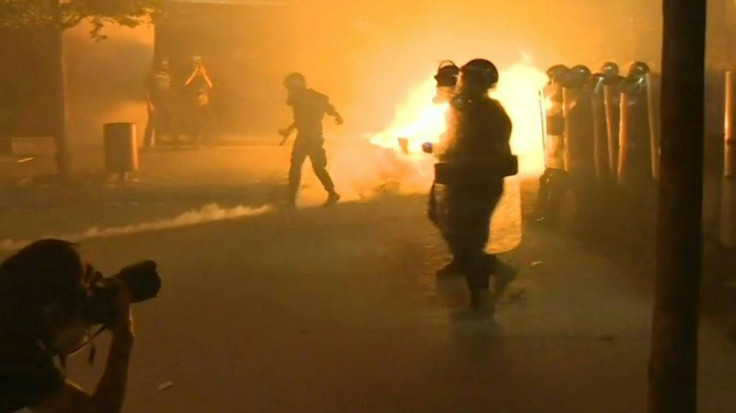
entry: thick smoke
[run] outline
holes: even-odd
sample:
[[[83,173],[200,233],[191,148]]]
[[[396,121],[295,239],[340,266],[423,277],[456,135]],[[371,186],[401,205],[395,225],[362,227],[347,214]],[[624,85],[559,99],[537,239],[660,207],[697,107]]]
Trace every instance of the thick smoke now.
[[[586,3],[564,0],[552,7],[541,1],[503,3],[474,0],[453,4],[410,0],[399,2],[370,2],[318,0],[293,0],[283,7],[200,7],[189,18],[191,29],[177,31],[174,39],[169,39],[161,32],[158,54],[170,44],[178,45],[180,53],[203,55],[215,83],[213,105],[218,99],[227,133],[243,138],[270,133],[288,119],[281,80],[286,73],[297,70],[304,73],[313,87],[328,94],[346,117],[345,133],[354,136],[381,131],[389,125],[396,113],[397,105],[434,70],[438,62],[447,58],[462,62],[477,57],[490,58],[500,67],[508,67],[517,62],[520,50],[527,52],[541,69],[555,63],[587,64],[594,68],[607,59],[625,63],[637,59],[649,61],[656,69],[659,59],[659,32],[661,21],[658,3],[630,0]],[[73,146],[99,145],[101,124],[110,121],[134,121],[142,129],[145,118],[143,99],[143,80],[153,61],[154,30],[148,26],[133,29],[109,27],[109,40],[97,43],[87,38],[88,27],[82,26],[69,32],[66,53]]]
[[[74,242],[78,242],[98,238],[103,238],[147,232],[185,227],[219,221],[235,219],[264,214],[272,209],[268,207],[253,208],[242,206],[224,209],[215,204],[209,204],[196,211],[189,211],[173,218],[141,223],[125,226],[120,226],[103,228],[93,227],[81,232],[66,234],[50,234],[40,238],[59,238]],[[32,241],[6,239],[0,242],[0,250],[17,250],[27,245]]]

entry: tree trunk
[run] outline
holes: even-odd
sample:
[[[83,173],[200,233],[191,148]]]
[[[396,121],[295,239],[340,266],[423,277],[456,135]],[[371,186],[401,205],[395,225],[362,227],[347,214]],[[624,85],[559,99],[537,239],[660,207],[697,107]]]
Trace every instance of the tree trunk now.
[[[56,145],[56,158],[59,176],[63,179],[68,178],[71,172],[70,157],[68,146],[66,99],[66,83],[63,40],[63,28],[60,23],[61,19],[57,16],[54,23],[49,28],[52,32],[51,36],[52,40],[50,49],[51,57],[50,61],[57,65],[51,73],[54,73],[52,97],[55,109],[52,115],[54,118],[54,137]],[[59,14],[58,7],[58,0],[50,0],[51,3],[55,10],[55,14]]]
[[[697,412],[696,400],[699,302],[702,246],[702,218],[705,36],[706,0],[663,0],[664,23],[663,34],[661,108],[662,133],[657,240],[657,271],[653,322],[649,385],[649,413],[679,412],[684,413]]]
[[[724,35],[726,39],[725,43],[726,45],[726,50],[725,54],[726,64],[731,68],[735,61],[734,50],[736,46],[736,31],[733,24],[734,20],[736,17],[736,7],[733,1],[729,0],[723,0],[725,3],[724,7],[725,11],[721,17],[721,24],[725,31]]]
[[[708,25],[707,29],[708,43],[706,58],[708,62],[708,67],[713,67],[719,69],[730,69],[734,54],[734,33],[733,22],[736,17],[734,13],[734,0],[713,0],[708,2]]]

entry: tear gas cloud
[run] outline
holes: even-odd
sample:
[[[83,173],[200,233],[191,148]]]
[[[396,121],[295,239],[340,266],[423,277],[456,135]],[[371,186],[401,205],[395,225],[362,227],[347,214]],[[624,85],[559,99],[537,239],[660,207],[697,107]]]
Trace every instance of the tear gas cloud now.
[[[423,141],[434,141],[443,127],[442,110],[431,103],[435,88],[432,76],[440,60],[451,59],[460,64],[477,56],[493,60],[501,70],[501,79],[494,96],[504,104],[514,124],[512,147],[521,159],[521,172],[532,176],[542,168],[541,125],[535,94],[544,82],[543,69],[555,63],[598,65],[607,59],[624,63],[640,58],[658,66],[660,19],[658,5],[638,0],[616,0],[594,5],[565,0],[550,7],[543,0],[509,4],[474,0],[451,5],[414,0],[399,2],[336,2],[328,0],[292,0],[282,7],[195,6],[179,29],[160,24],[155,31],[150,25],[133,29],[110,26],[107,30],[110,39],[98,43],[87,38],[88,25],[68,31],[65,51],[69,93],[70,145],[79,164],[88,159],[90,166],[100,167],[101,123],[132,120],[141,133],[145,124],[144,80],[154,61],[154,43],[157,57],[169,57],[175,64],[196,54],[202,56],[215,85],[213,91],[214,127],[220,136],[246,141],[273,137],[274,146],[279,139],[274,130],[288,123],[290,116],[281,82],[285,74],[296,70],[306,74],[310,86],[327,94],[344,116],[347,123],[339,128],[326,123],[326,136],[331,171],[345,198],[352,200],[366,199],[384,192],[424,193],[432,179],[432,158],[416,150]],[[399,152],[396,138],[410,137],[412,152],[408,155]],[[283,164],[284,176],[289,165]]]
[[[39,238],[58,238],[73,242],[80,242],[85,240],[135,234],[146,232],[179,228],[218,221],[229,220],[264,214],[269,211],[269,207],[254,208],[241,206],[230,208],[222,208],[215,204],[209,204],[198,210],[189,211],[172,218],[134,224],[126,226],[119,226],[103,228],[93,227],[81,232],[69,234],[49,234]],[[17,250],[29,244],[31,240],[21,240],[5,239],[0,242],[0,250]]]

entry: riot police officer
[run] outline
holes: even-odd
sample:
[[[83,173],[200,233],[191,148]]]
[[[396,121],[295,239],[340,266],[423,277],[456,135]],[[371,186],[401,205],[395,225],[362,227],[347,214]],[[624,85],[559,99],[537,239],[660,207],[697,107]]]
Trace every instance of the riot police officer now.
[[[627,76],[623,81],[621,86],[622,96],[626,103],[621,105],[622,117],[626,120],[621,122],[620,138],[619,183],[625,189],[641,199],[645,199],[651,192],[651,186],[656,175],[656,163],[658,158],[656,141],[653,133],[651,113],[652,109],[649,104],[651,89],[649,80],[650,68],[645,62],[634,62],[629,67]],[[656,151],[653,157],[652,150]]]
[[[495,273],[496,288],[501,289],[513,278],[515,271],[484,251],[488,241],[491,216],[503,193],[504,177],[515,174],[518,168],[509,143],[512,126],[511,121],[501,104],[488,96],[489,90],[497,84],[499,75],[493,63],[483,59],[474,59],[462,67],[456,94],[452,101],[448,112],[446,141],[435,168],[435,176],[437,204],[436,222],[466,280],[471,296],[471,308],[479,313],[488,314],[493,312],[493,302],[490,292],[490,274]]]
[[[451,100],[454,95],[455,89],[457,84],[457,80],[460,74],[460,68],[453,62],[449,60],[441,61],[434,79],[436,80],[436,95],[433,99],[433,103],[438,104],[445,103]]]
[[[434,77],[436,84],[436,94],[433,100],[433,104],[446,104],[450,102],[455,95],[456,88],[458,79],[460,75],[460,68],[453,62],[449,60],[441,62]],[[446,277],[463,275],[462,271],[457,262],[454,255],[451,261],[443,267],[436,271],[436,275],[443,278]],[[437,207],[435,189],[435,182],[433,182],[430,191],[428,206],[428,216],[431,222],[437,225]],[[427,147],[427,152],[441,152],[440,148],[435,149],[433,144]],[[446,134],[444,131],[439,138],[440,142],[446,142]]]
[[[543,96],[547,103],[544,115],[546,119],[544,135],[545,165],[545,171],[539,179],[538,200],[538,208],[540,215],[540,220],[554,221],[558,219],[560,211],[560,206],[562,198],[569,189],[569,178],[565,170],[565,161],[564,156],[565,150],[565,122],[563,106],[563,85],[572,69],[562,64],[556,64],[546,70],[548,81],[543,90]]]

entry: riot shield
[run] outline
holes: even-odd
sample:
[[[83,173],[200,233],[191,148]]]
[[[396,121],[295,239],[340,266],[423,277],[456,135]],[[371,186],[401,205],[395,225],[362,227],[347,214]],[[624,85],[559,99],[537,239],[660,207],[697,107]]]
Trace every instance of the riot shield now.
[[[641,190],[652,181],[652,142],[650,122],[648,77],[636,79],[627,78],[622,87],[620,107],[619,154],[619,168],[618,181],[623,187],[637,192]]]
[[[608,156],[609,170],[613,179],[617,179],[619,170],[619,141],[620,117],[621,81],[604,84],[604,101],[608,142]]]
[[[575,185],[583,185],[588,183],[595,173],[594,148],[594,138],[593,109],[591,91],[588,87],[571,88],[563,87],[563,103],[565,147],[565,167]]]

